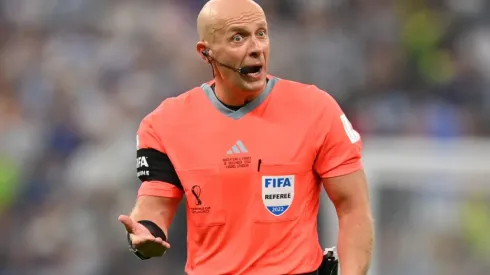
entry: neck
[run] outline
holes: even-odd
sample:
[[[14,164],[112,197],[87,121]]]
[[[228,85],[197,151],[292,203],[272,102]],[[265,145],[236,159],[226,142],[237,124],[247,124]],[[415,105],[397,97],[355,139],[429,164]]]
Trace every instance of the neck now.
[[[256,98],[265,88],[265,86],[255,91],[243,90],[232,86],[217,78],[215,80],[215,93],[217,98],[223,103],[227,105],[234,106],[242,106]]]

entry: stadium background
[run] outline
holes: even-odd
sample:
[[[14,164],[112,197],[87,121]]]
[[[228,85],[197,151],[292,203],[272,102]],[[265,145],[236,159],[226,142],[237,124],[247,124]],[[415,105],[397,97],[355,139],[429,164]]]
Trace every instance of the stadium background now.
[[[185,257],[185,214],[181,209],[170,232],[173,247],[163,259],[140,262],[127,251],[123,227],[117,221],[117,215],[131,211],[139,184],[135,175],[135,132],[141,119],[165,98],[176,95],[209,79],[211,75],[209,67],[201,62],[194,51],[196,39],[195,18],[204,0],[1,0],[0,5],[0,241],[0,275],[182,274]],[[490,267],[490,171],[488,138],[490,133],[490,2],[480,0],[261,0],[270,24],[272,44],[271,73],[284,78],[313,83],[331,93],[340,103],[356,128],[366,140],[366,165],[372,188],[377,230],[375,263],[371,275],[446,274],[487,274]],[[322,241],[325,246],[334,245],[336,230],[331,204],[324,200],[321,223]]]

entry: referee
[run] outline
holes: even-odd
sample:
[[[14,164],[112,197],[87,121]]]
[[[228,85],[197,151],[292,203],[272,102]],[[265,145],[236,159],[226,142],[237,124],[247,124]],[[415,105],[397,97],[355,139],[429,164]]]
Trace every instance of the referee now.
[[[197,23],[200,40],[195,47],[201,58],[212,66],[214,79],[176,97],[164,100],[160,106],[143,119],[137,133],[137,176],[142,182],[134,208],[129,216],[121,215],[118,220],[125,226],[131,251],[142,259],[162,256],[170,246],[168,231],[182,197],[186,195],[188,228],[186,273],[190,275],[243,274],[269,275],[290,274],[317,274],[323,259],[323,250],[319,243],[317,228],[320,193],[323,187],[336,208],[340,225],[337,245],[342,275],[364,275],[368,272],[373,243],[373,228],[366,181],[361,162],[361,139],[334,99],[327,93],[314,86],[278,78],[267,74],[269,55],[269,37],[266,19],[262,7],[250,0],[212,0],[206,3],[198,16]]]

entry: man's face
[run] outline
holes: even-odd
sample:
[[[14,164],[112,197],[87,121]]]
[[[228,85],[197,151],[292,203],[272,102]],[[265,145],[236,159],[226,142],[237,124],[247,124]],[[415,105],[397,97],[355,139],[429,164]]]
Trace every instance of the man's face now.
[[[263,13],[259,12],[252,12],[248,13],[243,13],[241,16],[224,21],[222,27],[215,34],[214,57],[220,62],[237,68],[255,66],[260,68],[257,73],[243,75],[221,66],[216,66],[217,71],[225,81],[225,84],[246,91],[255,91],[263,89],[266,85],[267,69],[269,54],[269,41],[267,24]]]

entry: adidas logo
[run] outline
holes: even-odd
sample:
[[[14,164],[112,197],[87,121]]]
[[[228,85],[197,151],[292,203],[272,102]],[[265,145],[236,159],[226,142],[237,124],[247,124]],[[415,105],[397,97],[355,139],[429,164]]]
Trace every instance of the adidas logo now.
[[[248,151],[244,145],[242,141],[238,140],[231,148],[231,149],[227,151],[227,153],[228,155],[244,153],[248,153]]]

